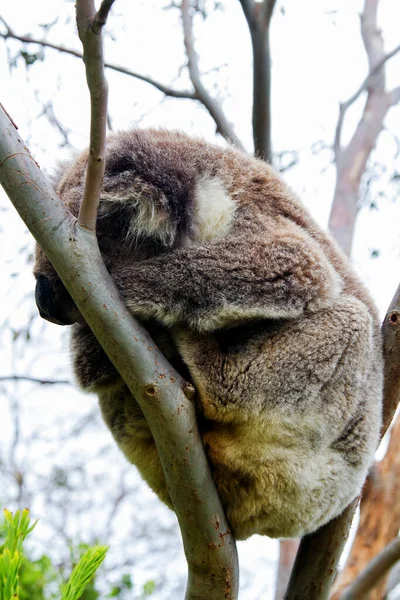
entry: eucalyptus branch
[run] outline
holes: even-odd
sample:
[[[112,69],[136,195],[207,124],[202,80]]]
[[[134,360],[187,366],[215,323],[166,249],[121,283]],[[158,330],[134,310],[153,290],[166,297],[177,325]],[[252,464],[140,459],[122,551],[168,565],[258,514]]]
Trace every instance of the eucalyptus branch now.
[[[252,0],[239,0],[250,32],[253,56],[253,105],[252,116],[253,138],[255,154],[267,162],[272,162],[271,133],[271,61],[269,37],[269,32],[272,15],[276,0],[264,0],[256,3]]]
[[[217,132],[240,149],[244,150],[242,143],[236,134],[233,127],[227,119],[219,103],[213,98],[212,98],[202,82],[198,62],[198,57],[194,47],[193,24],[193,17],[191,13],[191,0],[181,0],[181,9],[185,50],[187,55],[189,75],[195,91],[195,98],[204,105],[216,124]]]
[[[256,10],[255,0],[239,0],[240,3],[247,22],[249,26],[250,27],[254,27],[256,23]]]
[[[262,15],[264,22],[269,25],[272,15],[276,2],[276,0],[263,0],[261,7]]]
[[[115,1],[116,0],[102,0],[101,6],[95,15],[93,19],[93,28],[96,33],[105,25],[110,11]]]
[[[398,103],[400,102],[400,86],[399,86],[388,92],[388,100],[389,106],[393,106]]]
[[[104,78],[101,36],[92,29],[96,14],[93,0],[77,0],[77,28],[84,47],[84,58],[91,97],[91,140],[88,171],[85,186],[84,206],[77,222],[50,187],[4,112],[0,110],[0,181],[19,213],[55,268],[84,318],[141,407],[154,437],[172,501],[179,521],[189,569],[189,578],[186,600],[199,600],[206,597],[212,600],[223,598],[234,600],[237,596],[238,579],[236,547],[213,482],[197,425],[195,408],[191,400],[193,390],[172,367],[156,347],[147,333],[127,310],[102,260],[95,235],[95,225],[101,182],[104,168],[105,128],[107,105],[107,86]]]
[[[368,597],[368,593],[374,588],[382,577],[386,575],[396,562],[400,561],[400,538],[396,538],[374,558],[371,561],[354,581],[341,593],[340,600],[362,600]]]
[[[397,49],[392,50],[389,55],[385,54],[382,33],[377,21],[377,17],[379,0],[364,0],[364,8],[361,18],[361,29],[362,39],[366,50],[369,68],[371,75],[368,79],[366,100],[362,115],[346,147],[341,148],[341,132],[346,111],[346,103],[341,107],[335,133],[334,142],[335,161],[337,174],[335,190],[329,222],[329,229],[336,240],[345,252],[350,256],[354,232],[355,223],[359,206],[359,193],[362,175],[365,171],[370,155],[383,128],[384,121],[390,106],[390,99],[385,89],[385,72],[384,65],[387,60],[396,53]]]
[[[87,82],[90,94],[91,110],[90,141],[86,176],[83,197],[78,218],[78,224],[90,230],[95,231],[100,192],[105,169],[105,152],[107,117],[108,85],[104,75],[103,42],[101,32],[102,27],[99,23],[94,0],[76,0],[76,18],[79,36],[83,46],[83,58],[85,65]],[[100,21],[105,24],[107,9],[104,10]],[[110,1],[106,3],[109,10],[113,2]]]
[[[152,78],[138,73],[125,67],[104,61],[104,67],[109,69],[134,78],[144,82],[150,85],[167,96],[180,99],[196,99],[195,93],[188,90],[177,90],[161,83]],[[45,40],[34,38],[30,36],[17,35],[4,20],[1,16],[0,20],[6,28],[6,33],[0,33],[0,38],[6,39],[14,39],[23,43],[28,44],[38,45],[42,47],[47,48],[78,58],[83,59],[83,54],[75,49],[68,48],[62,45],[54,44]]]
[[[380,71],[387,61],[396,55],[400,50],[400,44],[380,59],[370,71],[357,90],[347,101],[340,103],[339,110],[339,115],[335,133],[335,137],[334,146],[335,154],[337,157],[341,149],[340,140],[345,114],[348,109],[358,98],[362,93],[367,90],[375,75]]]
[[[22,375],[10,375],[8,376],[0,376],[0,382],[7,382],[11,381],[16,382],[23,381],[35,383],[42,385],[71,385],[71,382],[68,380],[59,380],[45,379]]]
[[[94,232],[80,226],[54,192],[5,113],[0,109],[0,182],[27,226],[54,266],[84,318],[139,404],[154,436],[170,494],[180,525],[189,571],[189,579],[186,600],[207,600],[236,599],[238,585],[236,548],[208,466],[197,425],[195,407],[185,394],[190,395],[186,383],[167,361],[144,329],[130,314],[119,295],[114,283],[103,263]]]

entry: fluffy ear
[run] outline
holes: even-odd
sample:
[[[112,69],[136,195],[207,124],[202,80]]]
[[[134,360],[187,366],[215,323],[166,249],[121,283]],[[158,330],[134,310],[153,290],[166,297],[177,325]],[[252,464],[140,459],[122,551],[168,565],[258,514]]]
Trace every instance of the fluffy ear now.
[[[111,176],[106,176],[103,181],[100,199],[99,215],[100,219],[109,217],[115,219],[121,220],[122,214],[125,221],[125,238],[129,241],[137,241],[142,238],[150,239],[164,246],[171,247],[176,239],[178,224],[172,217],[167,198],[163,191],[137,176],[130,171]],[[126,228],[126,221],[130,222]]]

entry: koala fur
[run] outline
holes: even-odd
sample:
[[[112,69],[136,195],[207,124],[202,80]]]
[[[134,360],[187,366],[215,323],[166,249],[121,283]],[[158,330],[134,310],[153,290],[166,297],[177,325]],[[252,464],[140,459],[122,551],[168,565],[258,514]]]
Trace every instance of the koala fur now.
[[[373,302],[335,242],[323,232],[270,166],[233,148],[220,148],[177,132],[158,130],[131,131],[110,135],[107,144],[107,159],[98,218],[98,241],[105,263],[131,313],[140,319],[176,369],[195,386],[200,431],[217,488],[236,539],[244,539],[255,533],[276,537],[298,537],[313,531],[339,514],[359,494],[377,446],[381,422],[382,364],[378,316]],[[172,507],[156,447],[141,410],[81,316],[72,327],[72,354],[76,376],[83,389],[98,394],[103,417],[120,448],[163,502]],[[76,216],[82,197],[87,153],[82,154],[63,174],[56,191]],[[52,299],[60,297],[65,308],[65,291],[49,261],[38,248],[35,274],[52,284]],[[54,308],[43,311],[62,323]],[[38,304],[46,303],[37,289]]]

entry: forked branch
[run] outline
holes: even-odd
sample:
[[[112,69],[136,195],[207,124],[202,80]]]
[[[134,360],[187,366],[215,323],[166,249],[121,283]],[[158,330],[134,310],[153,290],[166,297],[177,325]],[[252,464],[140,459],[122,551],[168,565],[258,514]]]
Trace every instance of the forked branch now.
[[[363,92],[367,90],[371,82],[373,82],[373,78],[382,68],[386,63],[389,60],[397,54],[400,50],[400,44],[380,59],[370,71],[355,93],[346,101],[340,104],[339,109],[339,115],[335,133],[334,149],[336,160],[338,160],[341,149],[341,133],[346,112],[350,107],[359,97]],[[389,101],[390,105],[396,104],[399,100],[394,99]]]
[[[186,383],[162,355],[141,325],[130,314],[119,295],[101,257],[93,227],[98,199],[96,194],[101,183],[101,169],[94,169],[95,185],[89,182],[88,207],[89,218],[80,226],[51,188],[4,111],[0,109],[0,182],[28,227],[53,264],[82,315],[141,407],[155,440],[171,497],[180,525],[189,571],[186,600],[218,599],[237,600],[238,574],[236,547],[228,526],[209,468],[197,426],[196,414]],[[102,77],[102,66],[93,62],[102,60],[99,38],[93,38],[91,28],[95,14],[92,0],[78,0],[77,12],[80,33],[84,38],[88,80],[100,74],[99,90],[96,89],[96,80],[91,79],[93,97],[98,91],[100,99],[95,109],[101,118],[106,114],[106,102]],[[92,113],[94,157],[104,157],[104,127],[94,122],[95,118]]]

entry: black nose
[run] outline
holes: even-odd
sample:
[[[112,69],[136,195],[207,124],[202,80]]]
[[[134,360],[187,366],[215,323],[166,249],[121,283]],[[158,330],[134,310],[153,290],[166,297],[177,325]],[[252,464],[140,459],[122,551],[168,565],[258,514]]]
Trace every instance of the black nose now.
[[[35,297],[40,316],[50,322],[61,325],[70,325],[76,322],[79,316],[78,310],[74,302],[61,282],[54,282],[43,275],[39,275],[36,282]]]

